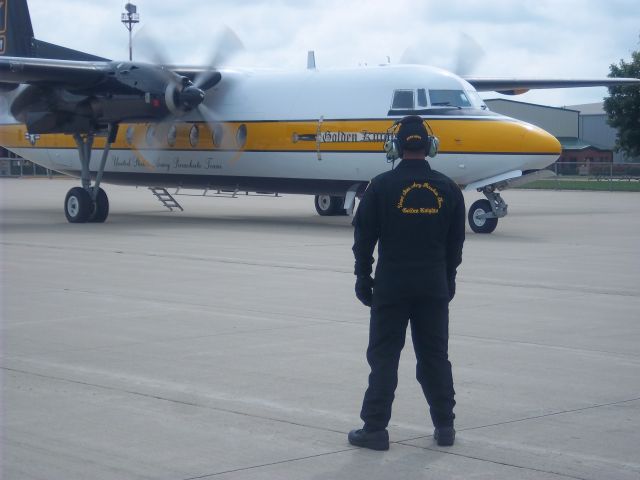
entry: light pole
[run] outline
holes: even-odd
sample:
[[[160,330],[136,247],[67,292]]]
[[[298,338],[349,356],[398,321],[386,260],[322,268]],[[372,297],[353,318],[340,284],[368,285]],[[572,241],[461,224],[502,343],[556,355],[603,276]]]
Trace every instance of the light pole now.
[[[126,12],[121,14],[121,21],[125,26],[129,32],[129,60],[132,61],[132,32],[133,26],[139,22],[139,15],[137,12],[137,7],[130,3],[126,3],[125,8]]]

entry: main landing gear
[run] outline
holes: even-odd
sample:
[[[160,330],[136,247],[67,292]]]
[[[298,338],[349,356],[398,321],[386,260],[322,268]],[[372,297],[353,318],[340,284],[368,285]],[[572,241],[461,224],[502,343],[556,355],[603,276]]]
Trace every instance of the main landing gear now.
[[[109,211],[109,203],[107,195],[100,185],[106,164],[107,157],[112,144],[116,139],[118,127],[114,124],[109,124],[107,132],[107,138],[93,187],[91,183],[90,162],[95,132],[90,132],[85,134],[77,133],[73,135],[79,155],[81,164],[81,178],[82,186],[70,189],[66,196],[64,206],[65,216],[70,223],[102,223],[106,221]]]
[[[355,202],[359,192],[364,191],[364,185],[361,183],[353,183],[347,190],[344,196],[318,195],[315,196],[315,207],[318,214],[322,216],[347,216],[352,214],[355,207]]]
[[[314,202],[317,213],[322,216],[342,216],[347,215],[347,211],[344,207],[344,197],[325,195],[316,195]]]
[[[474,202],[468,210],[468,221],[471,229],[476,233],[481,233],[485,234],[492,233],[496,228],[498,223],[498,219],[507,215],[508,211],[508,206],[492,185],[479,190],[488,198]]]

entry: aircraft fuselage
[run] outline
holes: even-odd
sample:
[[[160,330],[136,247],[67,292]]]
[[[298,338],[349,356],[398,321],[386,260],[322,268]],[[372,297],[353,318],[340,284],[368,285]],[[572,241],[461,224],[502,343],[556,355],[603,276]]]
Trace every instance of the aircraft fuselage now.
[[[560,144],[554,137],[538,127],[488,111],[472,86],[452,73],[430,67],[407,65],[318,71],[222,70],[222,81],[207,93],[206,106],[220,121],[206,123],[195,112],[158,123],[121,124],[107,159],[103,180],[111,183],[154,186],[174,186],[296,193],[343,195],[352,184],[364,183],[389,168],[382,147],[392,123],[405,115],[416,114],[426,119],[440,141],[440,153],[430,161],[432,167],[448,175],[462,186],[514,170],[537,170],[553,163],[561,152]],[[73,137],[62,134],[30,135],[23,124],[0,125],[0,143],[21,156],[45,167],[73,175],[80,175],[80,163]],[[464,92],[467,104],[463,106],[433,104],[433,98],[419,98],[432,92]],[[400,90],[414,93],[412,108],[397,108],[395,94]],[[96,152],[102,149],[105,140],[97,136],[93,147]],[[90,170],[97,170],[100,158],[94,153]]]

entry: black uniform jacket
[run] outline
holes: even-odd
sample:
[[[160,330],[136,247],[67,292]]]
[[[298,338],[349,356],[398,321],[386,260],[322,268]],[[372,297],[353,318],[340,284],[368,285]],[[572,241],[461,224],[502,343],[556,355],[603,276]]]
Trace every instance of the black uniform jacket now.
[[[403,160],[397,167],[374,178],[364,193],[353,221],[354,235],[355,275],[368,276],[372,271],[374,247],[378,243],[378,259],[374,282],[374,299],[379,300],[396,300],[404,297],[425,296],[452,299],[455,293],[455,282],[456,270],[462,259],[462,251],[465,234],[465,207],[461,190],[450,178],[430,168],[426,160]]]

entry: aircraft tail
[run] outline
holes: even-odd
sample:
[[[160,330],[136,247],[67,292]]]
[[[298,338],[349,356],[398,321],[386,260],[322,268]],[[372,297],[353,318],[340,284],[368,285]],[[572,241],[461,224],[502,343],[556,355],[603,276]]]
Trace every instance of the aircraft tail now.
[[[0,0],[0,56],[43,58],[70,60],[106,61],[107,59],[35,39],[28,6],[26,0]]]

